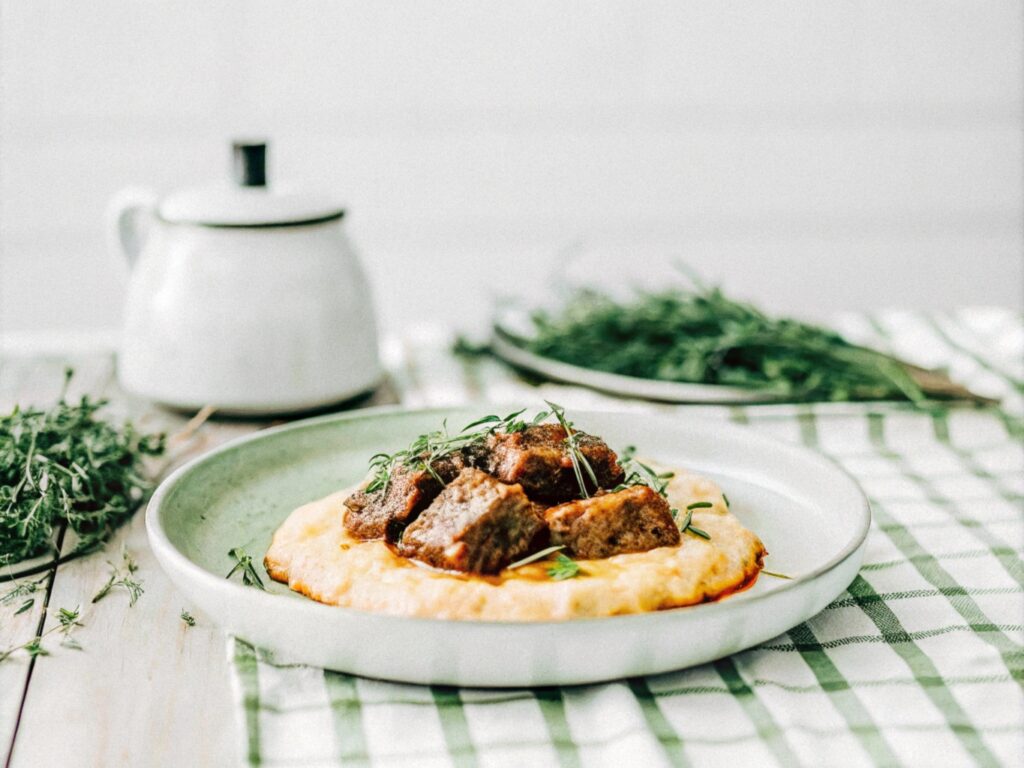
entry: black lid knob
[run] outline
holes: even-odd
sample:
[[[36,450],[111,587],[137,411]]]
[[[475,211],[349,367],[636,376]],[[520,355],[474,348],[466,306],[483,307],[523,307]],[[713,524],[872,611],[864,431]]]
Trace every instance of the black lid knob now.
[[[265,142],[235,141],[233,145],[233,175],[235,180],[239,185],[247,187],[261,187],[266,186],[266,152],[267,146]]]

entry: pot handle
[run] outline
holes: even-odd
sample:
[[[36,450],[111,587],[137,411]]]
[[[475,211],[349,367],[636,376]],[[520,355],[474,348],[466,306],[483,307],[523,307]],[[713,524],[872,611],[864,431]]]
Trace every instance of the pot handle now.
[[[118,265],[116,270],[125,277],[133,270],[154,222],[158,198],[155,192],[147,188],[131,187],[122,190],[112,198],[107,208],[106,217],[110,253]]]

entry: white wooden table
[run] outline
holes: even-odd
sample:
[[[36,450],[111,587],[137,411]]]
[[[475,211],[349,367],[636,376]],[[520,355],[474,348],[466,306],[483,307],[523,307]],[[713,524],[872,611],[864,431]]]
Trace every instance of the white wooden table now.
[[[81,606],[83,626],[75,635],[83,650],[64,649],[54,636],[43,642],[50,654],[32,659],[22,652],[0,664],[0,757],[5,768],[35,768],[45,766],[220,766],[237,764],[237,739],[224,645],[225,637],[209,619],[184,602],[155,561],[146,541],[144,517],[141,510],[102,551],[49,570],[32,610],[14,616],[20,601],[0,608],[0,650],[25,642],[54,625],[57,609]],[[58,397],[67,364],[76,370],[68,395],[73,399],[85,393],[110,399],[108,414],[128,417],[146,431],[178,432],[190,416],[175,414],[125,396],[116,383],[112,353],[100,351],[75,355],[0,353],[0,411],[9,412],[15,404],[46,406]],[[229,439],[268,426],[272,422],[222,421],[208,421],[191,440],[179,446],[173,465]],[[111,570],[108,560],[119,561],[122,545],[134,557],[145,591],[133,608],[124,590],[116,590],[95,605],[90,601],[107,580]],[[389,386],[358,406],[395,402]],[[183,608],[194,614],[197,624],[190,628],[179,618]],[[0,582],[0,594],[6,593],[12,584]]]

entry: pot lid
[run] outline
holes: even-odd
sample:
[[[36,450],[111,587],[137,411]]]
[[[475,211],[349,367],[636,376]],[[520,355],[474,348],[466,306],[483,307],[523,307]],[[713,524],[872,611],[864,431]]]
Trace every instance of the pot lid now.
[[[283,226],[317,223],[341,218],[345,211],[331,198],[306,191],[285,186],[268,186],[266,174],[266,142],[235,141],[232,146],[234,183],[223,183],[183,190],[169,195],[159,203],[158,212],[161,219],[174,223],[183,223],[214,227],[260,227]]]

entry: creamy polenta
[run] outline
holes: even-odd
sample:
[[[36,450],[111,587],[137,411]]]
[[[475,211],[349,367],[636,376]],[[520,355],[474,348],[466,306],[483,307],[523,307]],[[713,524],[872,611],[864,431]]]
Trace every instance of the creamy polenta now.
[[[719,599],[751,583],[761,569],[766,550],[756,535],[742,526],[727,507],[721,490],[709,479],[677,469],[667,489],[670,504],[682,511],[695,502],[709,502],[711,506],[693,510],[692,524],[710,535],[710,541],[687,532],[679,546],[666,546],[639,553],[620,554],[597,560],[577,560],[580,570],[578,577],[555,581],[548,576],[549,561],[535,562],[489,576],[437,571],[400,556],[383,540],[362,540],[350,536],[343,525],[344,501],[354,489],[344,490],[296,509],[275,533],[264,561],[269,575],[294,590],[323,603],[385,614],[464,620],[518,621],[558,620],[649,612]]]

